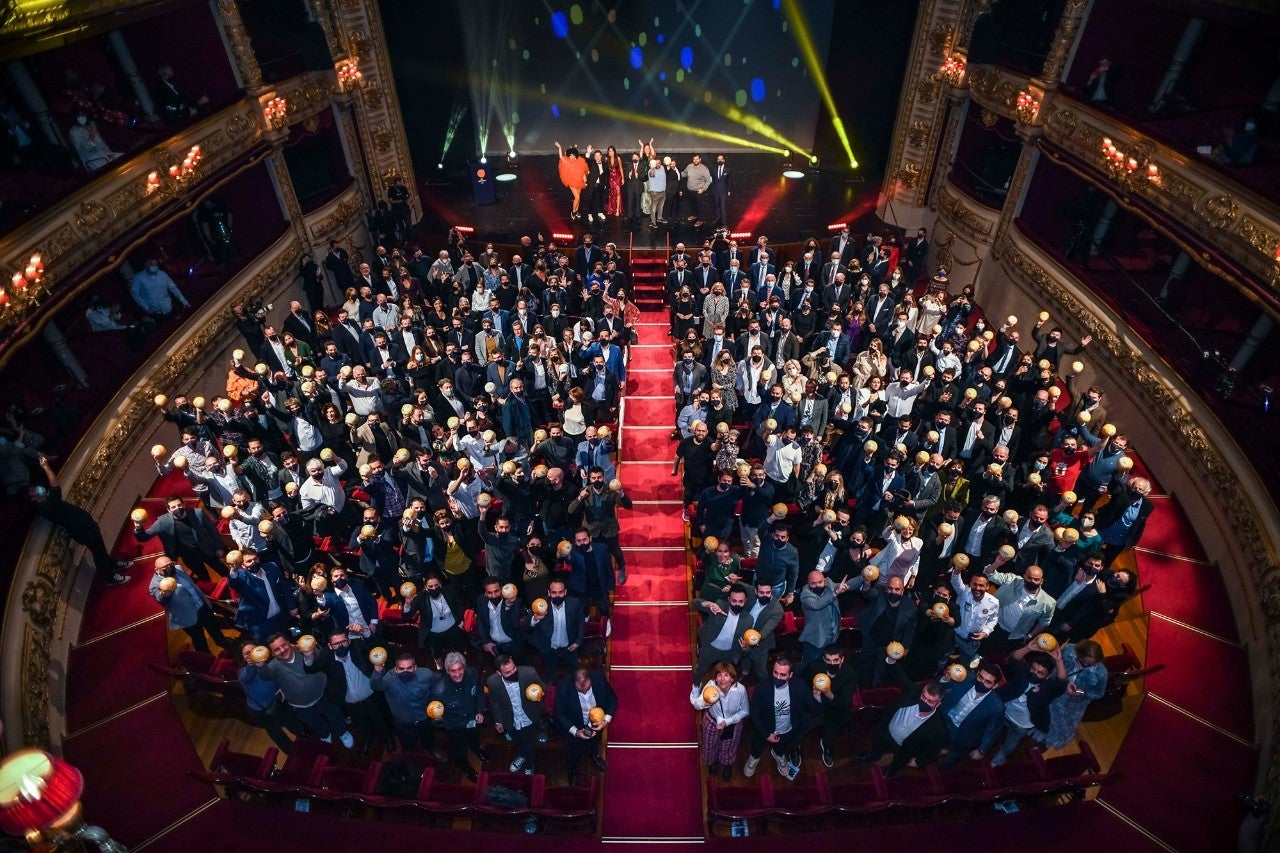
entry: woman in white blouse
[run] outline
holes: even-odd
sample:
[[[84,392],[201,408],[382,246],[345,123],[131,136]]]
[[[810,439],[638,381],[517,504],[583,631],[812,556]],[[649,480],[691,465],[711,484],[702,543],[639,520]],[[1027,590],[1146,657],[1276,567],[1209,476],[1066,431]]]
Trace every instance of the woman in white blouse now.
[[[711,292],[705,299],[703,305],[703,320],[702,329],[703,337],[709,339],[714,335],[714,327],[718,324],[723,326],[730,313],[730,301],[725,295],[725,290],[722,284],[717,283],[711,287]]]
[[[701,725],[701,746],[703,759],[712,774],[720,773],[723,780],[729,781],[742,737],[743,724],[749,712],[747,691],[739,681],[735,666],[726,662],[721,662],[712,667],[708,681],[702,686],[694,685],[689,699],[696,709],[705,711]]]

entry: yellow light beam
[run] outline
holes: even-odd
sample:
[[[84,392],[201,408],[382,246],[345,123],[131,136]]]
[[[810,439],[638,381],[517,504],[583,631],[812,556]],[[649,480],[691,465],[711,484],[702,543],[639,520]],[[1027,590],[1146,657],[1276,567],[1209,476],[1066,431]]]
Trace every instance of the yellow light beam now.
[[[788,138],[758,117],[744,112],[735,104],[723,98],[713,95],[708,105],[711,109],[729,119],[748,128],[794,152],[800,152],[807,160],[811,155],[805,147]]]
[[[552,97],[534,89],[521,89],[521,95],[527,99],[549,103],[555,102],[563,108],[567,106],[576,109],[584,108],[588,110],[608,117],[682,133],[780,155],[784,155],[787,149],[728,134],[704,129],[666,119],[620,109],[612,106],[570,97]]]
[[[853,168],[857,168],[858,164],[853,154],[849,140],[826,79],[817,50],[806,20],[796,0],[782,0],[781,5],[801,53],[826,107],[830,113],[832,124]]]

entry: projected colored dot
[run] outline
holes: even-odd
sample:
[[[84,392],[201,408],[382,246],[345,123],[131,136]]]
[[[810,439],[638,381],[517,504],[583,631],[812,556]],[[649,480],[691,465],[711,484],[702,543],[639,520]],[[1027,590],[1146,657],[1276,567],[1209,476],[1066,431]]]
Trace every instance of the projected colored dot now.
[[[656,16],[654,17],[653,26],[657,29],[660,25],[660,18]]]
[[[522,52],[522,58],[525,60],[529,60],[531,57],[531,52],[527,49]]]
[[[788,22],[784,20],[781,25],[781,28],[784,33],[788,31]]]
[[[694,31],[695,37],[701,38],[702,34],[702,29],[700,24],[695,24]]]
[[[514,38],[510,38],[508,43],[509,49],[514,51],[517,47],[517,44]]]
[[[666,73],[664,72],[660,72],[658,76],[660,81],[665,81],[666,79]]]
[[[791,64],[792,67],[795,68],[799,67],[799,61],[798,57],[793,57]]]
[[[580,117],[584,117],[587,115],[587,111],[585,107],[583,107],[579,109],[579,113]]]
[[[657,36],[657,43],[661,45],[665,40],[665,36],[660,33]]]
[[[780,8],[780,0],[773,0],[773,4],[772,5],[774,10],[779,10]]]
[[[711,104],[713,99],[712,93],[709,91],[704,92],[703,99],[705,104]]]
[[[641,48],[637,47],[633,47],[630,52],[630,60],[631,66],[635,69],[640,69],[643,64],[643,54]]]
[[[551,112],[554,117],[558,118],[560,115],[560,110],[558,104],[552,103],[550,107]]]
[[[745,90],[739,89],[735,94],[735,103],[740,107],[746,106],[748,99],[748,94]]]
[[[664,86],[663,91],[664,96],[668,96],[669,94],[669,88]]]
[[[575,51],[575,59],[580,61],[582,59],[582,55],[580,51]]]
[[[731,66],[732,62],[732,57],[730,53],[726,53],[723,59],[725,66]]]
[[[593,49],[591,52],[591,59],[593,63],[598,62],[599,60],[599,53],[598,49]]]
[[[520,121],[520,116],[518,112],[512,112],[511,124],[518,124]]]
[[[638,45],[642,47],[646,46],[647,42],[647,33],[642,32],[638,35],[637,39]]]
[[[629,78],[624,77],[622,83],[624,89],[629,90],[631,85]]]
[[[540,93],[545,95],[547,91],[547,87],[545,83],[544,83],[540,85]]]
[[[693,52],[691,47],[687,46],[682,48],[680,55],[680,66],[685,69],[691,69],[693,61]]]
[[[570,7],[569,17],[574,25],[582,25],[584,18],[584,14],[580,5],[575,4]]]
[[[554,12],[551,17],[553,33],[559,38],[566,38],[568,34],[568,21],[564,13],[560,12]]]
[[[676,82],[683,82],[685,74],[685,72],[683,68],[676,70]]]

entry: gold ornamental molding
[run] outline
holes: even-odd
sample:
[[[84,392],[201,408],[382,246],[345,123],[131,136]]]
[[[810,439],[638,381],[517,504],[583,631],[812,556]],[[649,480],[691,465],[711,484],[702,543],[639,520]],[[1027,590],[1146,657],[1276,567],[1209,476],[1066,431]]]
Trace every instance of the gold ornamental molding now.
[[[1209,165],[1151,140],[1112,117],[1075,100],[1049,92],[1041,109],[1045,140],[1075,158],[1096,182],[1123,197],[1139,198],[1190,233],[1199,237],[1269,286],[1274,296],[1280,297],[1280,267],[1275,260],[1280,241],[1280,207],[1232,181]],[[1135,180],[1125,183],[1117,182],[1104,167],[1101,152],[1104,138],[1125,149],[1150,151],[1148,161],[1159,169],[1160,181]]]
[[[312,238],[313,245],[317,247],[326,247],[329,239],[340,239],[339,235],[348,232],[352,226],[352,222],[364,211],[364,205],[357,188],[353,185],[335,199],[308,217],[308,225]]]
[[[1121,337],[1124,327],[1084,302],[1063,283],[1069,282],[1083,294],[1087,289],[1023,235],[1015,222],[1002,237],[999,256],[1005,271],[1054,316],[1071,318],[1074,334],[1092,334],[1091,360],[1113,377],[1124,377],[1125,394],[1146,412],[1150,423],[1159,425],[1166,446],[1181,455],[1182,469],[1194,478],[1203,502],[1216,508],[1213,519],[1235,552],[1236,581],[1253,585],[1243,597],[1256,603],[1240,626],[1242,635],[1264,635],[1268,686],[1254,691],[1256,720],[1270,719],[1269,748],[1263,743],[1259,760],[1266,769],[1266,794],[1273,799],[1280,795],[1280,664],[1280,559],[1277,555],[1280,532],[1280,513],[1243,452],[1208,408],[1197,403],[1193,390],[1176,386],[1166,376],[1177,374],[1169,367],[1164,375],[1153,365],[1162,363],[1154,353],[1144,352]]]
[[[1028,89],[1028,78],[991,65],[970,66],[968,73],[968,84],[971,98],[984,109],[994,114],[1013,120],[1017,117],[1017,100],[1018,92]]]
[[[939,182],[936,207],[940,218],[949,226],[977,243],[988,245],[992,242],[992,235],[1000,218],[1000,212],[986,207],[968,197],[953,182],[949,174],[945,179]]]
[[[287,100],[286,122],[289,126],[307,121],[329,107],[332,102],[336,88],[333,71],[313,71],[298,75],[276,87],[276,93]]]

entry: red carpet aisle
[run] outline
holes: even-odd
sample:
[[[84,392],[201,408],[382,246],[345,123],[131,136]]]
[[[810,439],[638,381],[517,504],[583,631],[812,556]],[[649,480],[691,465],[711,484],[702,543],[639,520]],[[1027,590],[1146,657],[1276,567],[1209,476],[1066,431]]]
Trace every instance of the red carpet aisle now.
[[[620,420],[620,476],[635,503],[634,511],[622,514],[620,539],[628,561],[628,582],[618,589],[613,613],[610,679],[619,696],[619,713],[609,732],[603,826],[605,842],[702,842],[703,824],[695,719],[688,701],[691,660],[687,577],[679,484],[669,473],[676,444],[672,440],[671,364],[664,312],[648,311],[637,329],[641,343],[634,347]]]

